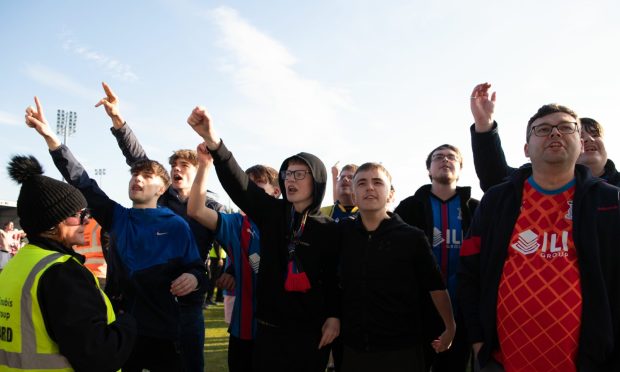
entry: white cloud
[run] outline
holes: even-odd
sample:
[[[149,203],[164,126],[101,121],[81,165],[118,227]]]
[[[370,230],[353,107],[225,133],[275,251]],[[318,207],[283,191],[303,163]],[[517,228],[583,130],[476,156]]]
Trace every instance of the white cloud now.
[[[210,18],[218,27],[221,33],[221,37],[218,42],[220,47],[230,52],[230,57],[221,63],[221,70],[232,76],[238,90],[249,99],[251,107],[245,107],[233,114],[232,121],[244,120],[244,129],[254,131],[253,135],[261,136],[260,142],[281,138],[284,130],[290,133],[286,141],[290,143],[291,147],[299,148],[299,144],[314,143],[328,144],[331,140],[325,140],[326,133],[334,134],[333,138],[339,138],[338,129],[339,118],[343,113],[354,110],[349,95],[345,90],[328,86],[322,82],[301,76],[293,67],[297,61],[284,45],[259,30],[238,15],[236,10],[222,5],[209,13]],[[253,125],[247,126],[248,120]]]
[[[126,81],[135,81],[139,78],[133,71],[130,65],[122,63],[119,61],[98,51],[93,50],[86,46],[80,45],[78,41],[75,40],[66,33],[62,35],[63,41],[63,49],[70,51],[87,61],[93,62],[100,67],[107,73],[116,78]]]
[[[41,65],[28,65],[25,72],[27,76],[41,84],[66,92],[93,102],[97,102],[100,98],[102,94],[101,93],[83,86],[69,77],[59,72],[52,70],[45,66]]]
[[[8,112],[0,111],[0,124],[15,125],[19,125],[24,121],[17,116]]]

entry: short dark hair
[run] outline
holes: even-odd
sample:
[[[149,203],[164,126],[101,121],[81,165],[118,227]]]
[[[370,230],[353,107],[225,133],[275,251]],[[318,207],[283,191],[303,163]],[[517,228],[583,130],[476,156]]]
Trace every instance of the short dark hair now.
[[[151,174],[159,177],[163,180],[166,187],[170,186],[171,180],[168,172],[163,165],[156,161],[148,159],[141,159],[132,164],[130,171],[132,175],[139,173]]]
[[[255,181],[253,182],[262,182],[267,183],[276,188],[279,188],[278,176],[278,172],[273,168],[268,166],[260,165],[255,165],[245,170],[245,173]]]
[[[553,103],[551,104],[547,104],[540,107],[536,113],[529,119],[526,132],[526,142],[528,142],[531,134],[531,126],[534,121],[542,117],[555,113],[565,113],[571,116],[579,123],[579,118],[575,111],[565,106]]]
[[[195,166],[199,165],[198,164],[198,161],[197,154],[195,150],[187,149],[181,149],[173,152],[173,153],[169,158],[169,163],[172,167],[173,166],[175,161],[178,160],[183,160],[188,162]]]
[[[602,125],[594,119],[590,118],[583,117],[579,119],[581,124],[582,129],[586,131],[586,132],[594,137],[603,137],[604,135],[604,131]]]
[[[367,162],[358,167],[353,177],[354,180],[358,174],[365,171],[375,170],[379,170],[385,173],[388,178],[389,182],[390,180],[390,184],[392,183],[392,179],[391,175],[387,169],[380,163],[372,162]]]
[[[2,226],[2,228],[4,228],[8,226],[10,224],[15,222],[12,220],[8,220],[4,222]]]
[[[426,166],[427,170],[430,170],[430,166],[432,161],[432,156],[436,151],[444,149],[448,149],[454,151],[457,155],[459,158],[459,162],[461,169],[463,165],[463,158],[462,154],[459,149],[455,146],[448,144],[444,144],[437,147],[431,151],[428,155],[426,159]]]

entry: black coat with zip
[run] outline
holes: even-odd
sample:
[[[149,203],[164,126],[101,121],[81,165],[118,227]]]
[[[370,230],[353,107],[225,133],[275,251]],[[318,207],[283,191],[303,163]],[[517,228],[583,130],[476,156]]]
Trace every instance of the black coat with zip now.
[[[343,220],[339,222],[341,238],[341,280],[343,292],[341,334],[344,344],[360,351],[378,351],[397,350],[422,342],[422,323],[420,317],[421,293],[445,289],[442,277],[427,240],[422,231],[403,222],[398,215],[390,213],[390,218],[383,220],[377,229],[371,232],[367,231],[363,225],[361,216],[354,220]]]
[[[576,164],[575,171],[576,186],[573,205],[573,239],[577,254],[582,292],[582,312],[577,361],[579,371],[620,371],[620,189],[591,176],[588,167]],[[532,173],[531,165],[527,165],[513,172],[508,181],[488,190],[477,209],[467,240],[471,240],[472,248],[462,250],[457,292],[461,308],[464,315],[470,342],[484,342],[478,358],[482,365],[488,361],[492,352],[499,347],[496,320],[496,310],[499,285],[513,230],[521,209],[523,184]]]

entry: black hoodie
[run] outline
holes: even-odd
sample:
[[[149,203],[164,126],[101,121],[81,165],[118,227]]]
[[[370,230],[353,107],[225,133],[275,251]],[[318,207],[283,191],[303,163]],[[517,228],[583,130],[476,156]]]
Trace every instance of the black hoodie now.
[[[257,285],[257,320],[281,327],[299,327],[309,329],[321,327],[327,317],[339,317],[339,299],[336,273],[338,261],[336,224],[329,218],[321,215],[319,209],[325,192],[327,173],[324,165],[316,156],[306,153],[300,153],[284,161],[280,170],[286,170],[290,160],[295,157],[305,162],[311,170],[314,181],[313,198],[306,224],[295,252],[310,282],[311,289],[305,293],[285,291],[284,285],[287,273],[288,257],[288,244],[291,233],[291,217],[295,222],[295,228],[299,227],[300,215],[295,212],[291,216],[292,206],[286,199],[286,192],[283,179],[279,180],[284,199],[276,199],[268,195],[251,181],[237,163],[232,154],[222,142],[217,150],[211,151],[219,180],[230,197],[258,226],[261,236],[261,254]]]

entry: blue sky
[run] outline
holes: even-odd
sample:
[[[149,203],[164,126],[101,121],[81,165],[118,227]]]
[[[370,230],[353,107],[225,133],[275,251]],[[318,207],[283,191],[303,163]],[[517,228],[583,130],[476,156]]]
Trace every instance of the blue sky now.
[[[200,140],[185,122],[194,105],[207,105],[221,136],[244,168],[260,162],[278,168],[283,158],[300,151],[312,152],[322,158],[328,168],[335,163],[380,161],[392,172],[398,200],[407,197],[428,180],[423,160],[431,149],[446,142],[460,147],[466,157],[460,184],[474,186],[474,195],[481,196],[473,168],[469,136],[469,94],[477,83],[489,81],[498,93],[496,115],[508,160],[515,166],[523,163],[524,128],[529,117],[543,104],[553,102],[568,105],[581,115],[595,118],[605,126],[608,152],[611,159],[620,159],[620,149],[612,145],[620,136],[617,123],[620,56],[616,48],[620,35],[620,5],[612,1],[392,1],[339,0],[293,1],[103,1],[1,1],[0,11],[0,161],[5,165],[13,154],[35,154],[44,165],[47,175],[61,177],[52,164],[43,140],[23,123],[23,111],[38,94],[52,123],[59,108],[78,112],[78,132],[67,140],[69,146],[92,175],[97,167],[107,169],[101,186],[114,199],[128,207],[127,186],[130,175],[108,127],[112,125],[102,109],[93,106],[103,95],[100,83],[105,80],[120,96],[122,113],[152,158],[165,162],[173,149],[194,148]],[[0,200],[16,200],[19,188],[0,167]],[[213,173],[210,184],[225,204],[228,200]]]

